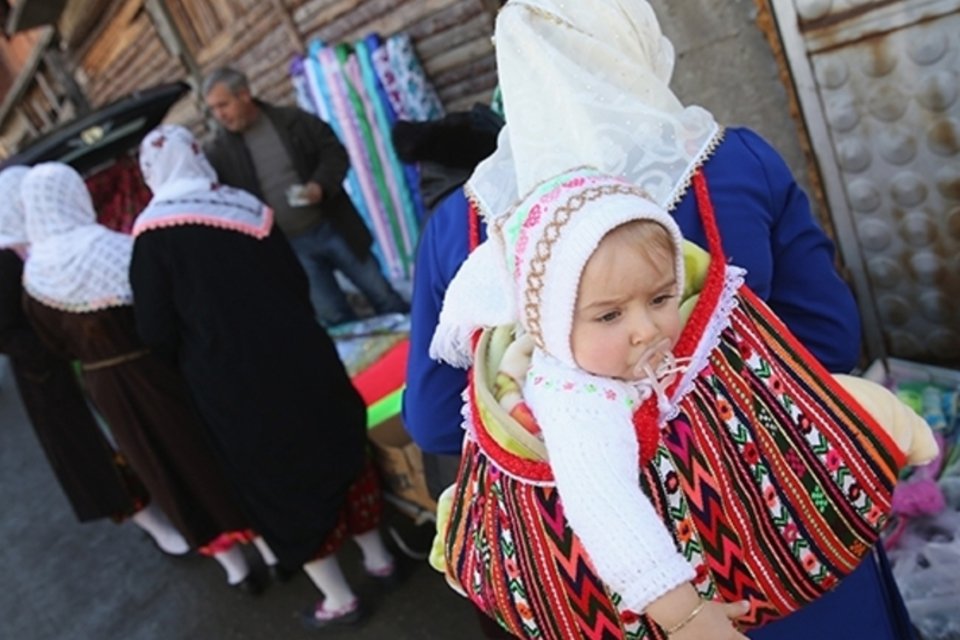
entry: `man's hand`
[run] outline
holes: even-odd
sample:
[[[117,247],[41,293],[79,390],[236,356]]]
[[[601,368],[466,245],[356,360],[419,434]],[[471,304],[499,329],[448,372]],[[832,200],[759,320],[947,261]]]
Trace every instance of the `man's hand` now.
[[[323,188],[320,184],[310,181],[306,183],[305,182],[303,194],[310,204],[314,205],[320,203],[323,198]]]

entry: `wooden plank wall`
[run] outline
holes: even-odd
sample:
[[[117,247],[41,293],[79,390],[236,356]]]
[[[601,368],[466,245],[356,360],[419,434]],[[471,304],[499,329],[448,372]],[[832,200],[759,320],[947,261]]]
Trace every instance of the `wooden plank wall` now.
[[[4,159],[16,153],[41,134],[28,116],[26,110],[18,108],[13,110],[5,120],[0,131],[0,156]]]
[[[101,106],[135,90],[160,83],[183,79],[187,72],[180,62],[172,56],[161,41],[149,15],[143,7],[143,0],[122,0],[115,3],[99,27],[91,36],[79,52],[80,81],[93,107]]]
[[[328,43],[353,42],[374,31],[385,37],[405,30],[411,35],[421,61],[447,107],[453,109],[470,106],[474,101],[488,101],[496,82],[492,42],[493,17],[485,0],[286,0],[272,2],[251,0],[167,0],[173,17],[203,72],[227,64],[244,71],[250,79],[255,94],[271,102],[289,104],[295,101],[288,70],[291,57],[300,52],[300,45],[317,38]],[[289,18],[299,38],[292,37],[283,21]]]
[[[295,100],[288,70],[291,59],[298,51],[297,44],[284,28],[282,18],[271,2],[258,1],[245,8],[234,0],[236,11],[230,29],[221,32],[193,52],[202,70],[207,71],[220,66],[233,66],[247,74],[255,95],[269,102],[291,105]],[[186,0],[185,4],[195,1]]]
[[[30,56],[31,52],[37,41],[36,32],[27,32],[0,39],[0,98],[6,94],[12,87],[16,80],[17,75]]]
[[[468,108],[474,101],[488,101],[497,79],[492,45],[493,17],[485,0],[283,0],[283,4],[261,0],[167,0],[167,5],[187,45],[203,72],[228,63],[247,73],[256,94],[271,102],[290,104],[295,100],[288,76],[288,64],[300,45],[285,27],[279,6],[285,7],[303,43],[317,38],[330,43],[355,41],[374,31],[385,37],[404,30],[410,34],[422,63],[448,109]],[[186,70],[163,46],[141,0],[116,0],[101,25],[82,48],[79,64],[91,100],[96,107],[145,85],[186,77]],[[192,117],[201,117],[194,108]]]
[[[495,63],[491,38],[493,31],[493,17],[485,0],[285,0],[298,29],[306,42],[316,38],[331,43],[355,41],[374,31],[385,37],[403,31],[410,34],[422,63],[446,107],[451,110],[468,108],[476,101],[488,101],[496,84]]]
[[[488,102],[496,82],[495,63],[492,44],[493,17],[485,0],[284,0],[272,2],[261,0],[209,0],[200,6],[200,0],[166,0],[173,19],[202,71],[207,72],[219,66],[230,65],[247,74],[255,95],[274,104],[293,104],[295,100],[288,69],[292,57],[301,52],[300,45],[318,39],[328,43],[353,42],[372,32],[387,36],[403,31],[410,34],[422,63],[446,107],[451,110],[468,108],[476,101]],[[202,129],[202,114],[193,106],[180,104],[167,119],[187,124],[196,130]],[[296,38],[291,36],[288,24],[296,30]]]
[[[45,65],[40,65],[34,80],[19,99],[17,105],[0,129],[0,158],[10,155],[51,129],[75,117],[73,105],[61,98],[63,92],[58,92],[56,84]]]

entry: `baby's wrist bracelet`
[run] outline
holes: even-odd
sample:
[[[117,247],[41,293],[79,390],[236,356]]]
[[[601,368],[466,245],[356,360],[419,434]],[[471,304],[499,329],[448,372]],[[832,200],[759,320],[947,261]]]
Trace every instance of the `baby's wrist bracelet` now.
[[[682,620],[668,629],[665,630],[668,635],[672,635],[680,631],[694,619],[702,610],[708,601],[701,599],[698,605]]]

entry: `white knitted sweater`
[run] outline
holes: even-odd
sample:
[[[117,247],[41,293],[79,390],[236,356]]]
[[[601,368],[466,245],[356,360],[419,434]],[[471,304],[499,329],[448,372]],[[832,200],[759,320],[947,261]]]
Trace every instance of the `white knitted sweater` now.
[[[622,597],[625,608],[639,613],[660,596],[694,577],[694,570],[682,555],[639,484],[639,447],[632,420],[633,412],[640,400],[640,392],[633,386],[618,380],[596,376],[570,367],[536,348],[524,386],[523,395],[542,431],[551,467],[568,523],[581,540],[600,578]]]

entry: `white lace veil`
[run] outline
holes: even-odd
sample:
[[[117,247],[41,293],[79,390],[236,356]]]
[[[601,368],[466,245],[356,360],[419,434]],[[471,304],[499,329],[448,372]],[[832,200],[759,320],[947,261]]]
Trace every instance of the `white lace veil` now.
[[[149,230],[182,225],[201,225],[235,231],[260,239],[265,238],[272,228],[273,212],[250,193],[218,183],[216,174],[191,132],[180,125],[161,125],[146,135],[140,146],[140,166],[145,181],[153,193],[153,198],[137,219],[132,232],[135,237]]]
[[[576,2],[560,0],[509,0],[498,16],[495,36],[497,63],[507,125],[500,134],[497,151],[479,166],[468,183],[467,190],[485,216],[497,217],[541,180],[575,166],[591,166],[642,187],[663,209],[671,210],[682,195],[693,173],[719,141],[720,130],[711,113],[697,106],[685,107],[668,87],[674,66],[674,48],[662,33],[651,5],[645,0],[595,0]]]

